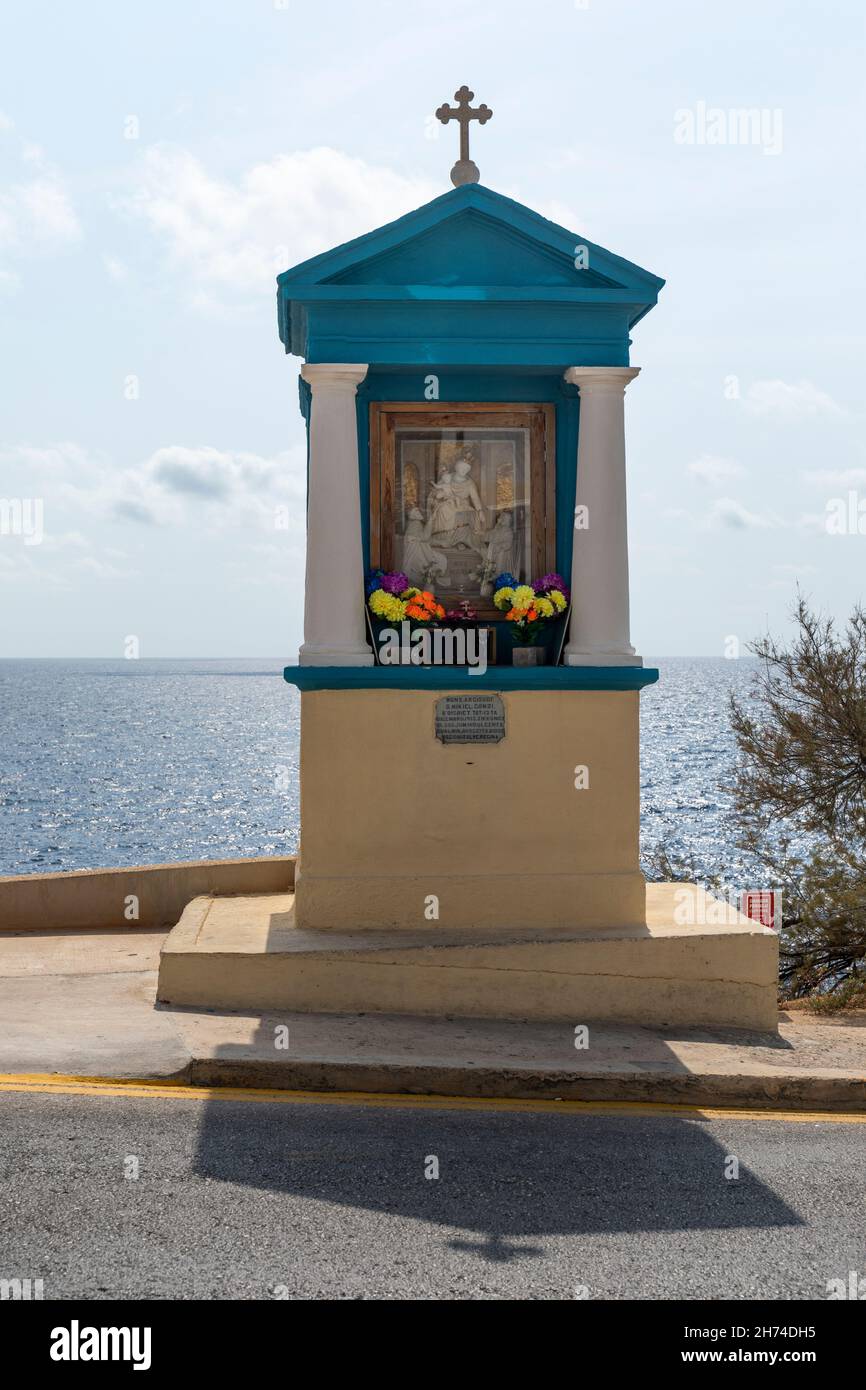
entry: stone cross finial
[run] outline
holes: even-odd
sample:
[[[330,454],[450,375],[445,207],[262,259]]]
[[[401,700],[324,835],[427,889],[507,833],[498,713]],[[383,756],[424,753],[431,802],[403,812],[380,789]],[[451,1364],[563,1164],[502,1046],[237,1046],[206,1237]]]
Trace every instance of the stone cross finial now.
[[[472,120],[478,120],[482,125],[492,118],[494,112],[484,104],[477,108],[470,106],[475,94],[465,84],[454,94],[458,105],[456,109],[444,104],[435,113],[437,118],[446,125],[452,120],[457,120],[460,125],[460,158],[451,171],[451,179],[456,188],[465,184],[480,182],[480,173],[476,164],[469,157],[469,125]]]

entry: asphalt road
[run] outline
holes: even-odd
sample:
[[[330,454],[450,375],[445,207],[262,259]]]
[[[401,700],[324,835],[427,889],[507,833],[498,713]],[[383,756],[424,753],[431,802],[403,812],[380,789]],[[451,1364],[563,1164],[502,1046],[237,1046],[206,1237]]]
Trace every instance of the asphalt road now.
[[[2,1094],[0,1098],[0,1278],[43,1278],[45,1298],[209,1298],[486,1299],[827,1298],[827,1281],[866,1271],[866,1125],[598,1114],[418,1111],[333,1105]]]

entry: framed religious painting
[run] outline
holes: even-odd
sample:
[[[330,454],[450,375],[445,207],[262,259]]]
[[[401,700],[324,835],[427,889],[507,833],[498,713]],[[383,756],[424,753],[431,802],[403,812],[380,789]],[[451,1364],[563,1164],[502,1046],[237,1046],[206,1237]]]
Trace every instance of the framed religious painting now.
[[[432,589],[446,609],[469,603],[482,618],[501,617],[492,603],[496,576],[508,572],[522,584],[555,569],[555,418],[553,405],[371,403],[370,408],[371,565],[407,573],[411,584]]]

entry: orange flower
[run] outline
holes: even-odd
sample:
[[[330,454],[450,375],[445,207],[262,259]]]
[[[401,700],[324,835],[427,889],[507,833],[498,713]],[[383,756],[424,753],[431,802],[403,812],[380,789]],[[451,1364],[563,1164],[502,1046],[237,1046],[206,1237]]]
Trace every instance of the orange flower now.
[[[432,608],[435,604],[435,600],[433,594],[428,591],[422,591],[418,597],[420,602],[427,606]]]
[[[530,609],[527,614],[527,620],[531,622],[537,620],[537,613],[535,609]]]
[[[437,617],[441,619],[445,617],[445,608],[441,605],[437,604],[434,610]]]

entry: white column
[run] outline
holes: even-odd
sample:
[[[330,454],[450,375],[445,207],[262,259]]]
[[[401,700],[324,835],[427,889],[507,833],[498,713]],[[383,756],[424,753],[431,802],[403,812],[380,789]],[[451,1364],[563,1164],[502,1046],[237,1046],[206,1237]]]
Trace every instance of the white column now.
[[[627,384],[639,373],[639,368],[571,367],[565,373],[565,380],[579,388],[580,402],[573,559],[571,580],[572,608],[565,663],[574,666],[598,666],[643,665],[630,642],[627,517],[624,418],[624,395]]]
[[[364,611],[365,598],[360,503],[359,459],[356,408],[356,390],[367,374],[367,364],[318,364],[302,366],[301,373],[312,389],[311,403],[304,630],[304,642],[299,654],[300,665],[347,666],[373,665],[374,658],[367,639]]]

